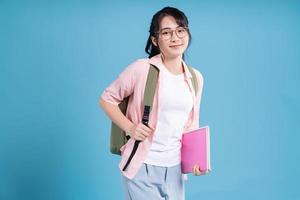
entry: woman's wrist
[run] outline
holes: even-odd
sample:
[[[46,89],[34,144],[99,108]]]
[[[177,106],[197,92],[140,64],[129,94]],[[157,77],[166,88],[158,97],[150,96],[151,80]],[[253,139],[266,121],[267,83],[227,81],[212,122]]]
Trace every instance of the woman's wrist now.
[[[135,124],[131,122],[130,122],[127,127],[125,131],[127,133],[128,133],[131,137],[133,133],[135,128]]]

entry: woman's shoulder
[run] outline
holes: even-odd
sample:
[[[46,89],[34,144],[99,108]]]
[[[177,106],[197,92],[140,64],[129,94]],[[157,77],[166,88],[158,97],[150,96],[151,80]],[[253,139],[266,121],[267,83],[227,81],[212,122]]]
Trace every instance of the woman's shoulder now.
[[[140,71],[147,70],[147,66],[151,65],[149,63],[149,58],[140,58],[138,59],[137,59],[130,63],[127,67],[127,68],[131,68],[129,69],[136,71]]]
[[[127,70],[137,73],[142,73],[148,70],[150,65],[149,62],[149,58],[141,58],[137,59],[132,62],[127,66],[126,70]]]

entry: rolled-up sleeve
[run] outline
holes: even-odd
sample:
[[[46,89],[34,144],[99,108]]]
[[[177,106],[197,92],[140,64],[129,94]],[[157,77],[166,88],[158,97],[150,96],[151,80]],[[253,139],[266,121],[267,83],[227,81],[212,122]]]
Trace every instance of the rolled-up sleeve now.
[[[135,84],[135,63],[132,63],[119,75],[117,79],[112,82],[103,92],[101,95],[101,98],[106,101],[115,105],[117,105],[125,98],[129,96],[133,93]]]

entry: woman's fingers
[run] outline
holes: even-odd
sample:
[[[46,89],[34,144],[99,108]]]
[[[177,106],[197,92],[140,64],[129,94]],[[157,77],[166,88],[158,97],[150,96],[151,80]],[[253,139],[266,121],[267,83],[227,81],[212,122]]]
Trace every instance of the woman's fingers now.
[[[201,175],[202,173],[199,166],[198,165],[194,165],[193,170],[193,174],[197,176]]]
[[[140,124],[139,131],[140,129],[141,134],[142,134],[147,137],[154,131],[152,129],[148,127],[143,124]]]
[[[151,134],[152,134],[153,130],[153,129],[148,127],[141,123],[139,124],[137,124],[135,128],[133,136],[134,136],[134,139],[143,141],[144,140]]]

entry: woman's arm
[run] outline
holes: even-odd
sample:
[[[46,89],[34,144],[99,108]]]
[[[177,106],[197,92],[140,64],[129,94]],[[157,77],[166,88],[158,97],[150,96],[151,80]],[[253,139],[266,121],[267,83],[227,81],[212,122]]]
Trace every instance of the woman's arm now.
[[[131,121],[126,118],[118,106],[110,103],[100,98],[100,105],[110,119],[123,130],[126,132],[130,133],[134,125]]]
[[[198,87],[197,98],[197,105],[196,107],[197,111],[195,123],[195,127],[199,127],[199,122],[200,110],[200,106],[202,94],[203,86],[203,77],[201,73],[197,70],[195,70],[195,71],[197,78]],[[194,165],[193,168],[193,173],[195,176],[199,176],[205,174],[200,168],[198,165]]]
[[[111,120],[123,130],[128,133],[129,133],[130,137],[133,137],[134,139],[142,141],[146,139],[153,131],[152,129],[148,127],[141,123],[137,124],[132,123],[127,117],[123,114],[118,106],[108,102],[100,98],[100,105]]]

